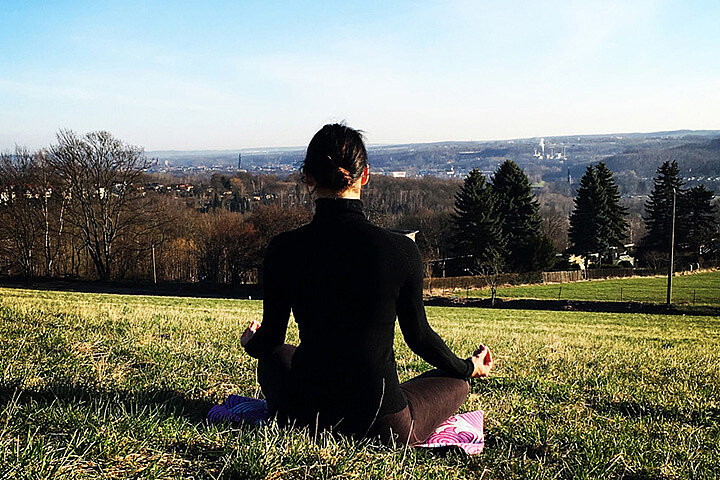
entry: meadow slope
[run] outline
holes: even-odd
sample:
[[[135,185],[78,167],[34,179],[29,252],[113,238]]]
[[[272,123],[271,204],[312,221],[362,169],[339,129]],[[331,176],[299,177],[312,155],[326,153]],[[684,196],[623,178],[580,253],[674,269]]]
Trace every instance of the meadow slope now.
[[[0,453],[0,478],[116,478],[498,478],[708,478],[715,478],[720,470],[720,317],[705,317],[451,308],[428,308],[429,320],[458,353],[470,353],[480,341],[493,347],[497,364],[491,378],[473,383],[471,394],[462,410],[483,409],[486,413],[487,448],[473,459],[460,454],[439,455],[423,451],[392,448],[325,435],[313,440],[302,432],[262,428],[205,425],[203,417],[209,407],[232,393],[259,394],[254,377],[255,361],[243,353],[238,341],[247,322],[261,314],[261,303],[253,301],[131,296],[0,289]],[[407,349],[397,334],[396,351],[401,379],[408,378],[429,367]],[[296,328],[290,328],[289,341],[297,340]]]

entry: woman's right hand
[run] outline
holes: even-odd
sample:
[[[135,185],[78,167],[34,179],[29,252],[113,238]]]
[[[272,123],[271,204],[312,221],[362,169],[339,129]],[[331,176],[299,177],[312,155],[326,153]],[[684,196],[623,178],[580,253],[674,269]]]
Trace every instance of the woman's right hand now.
[[[474,368],[471,378],[487,377],[493,365],[492,355],[488,347],[481,345],[473,354],[469,359],[473,362]]]
[[[241,346],[244,348],[250,340],[259,327],[260,326],[260,322],[254,319],[249,326],[245,330],[240,339]]]

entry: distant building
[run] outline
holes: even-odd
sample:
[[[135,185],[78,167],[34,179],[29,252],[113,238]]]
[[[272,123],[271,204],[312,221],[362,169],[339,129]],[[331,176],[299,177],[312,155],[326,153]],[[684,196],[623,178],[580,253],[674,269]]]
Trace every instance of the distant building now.
[[[555,146],[550,146],[550,153],[546,153],[546,143],[543,137],[542,139],[541,137],[539,145],[540,148],[535,148],[533,155],[536,158],[541,159],[556,159],[561,160],[566,158],[566,153],[565,146],[562,146],[562,150],[555,153]]]
[[[407,175],[405,171],[392,171],[388,174],[394,178],[406,178]]]

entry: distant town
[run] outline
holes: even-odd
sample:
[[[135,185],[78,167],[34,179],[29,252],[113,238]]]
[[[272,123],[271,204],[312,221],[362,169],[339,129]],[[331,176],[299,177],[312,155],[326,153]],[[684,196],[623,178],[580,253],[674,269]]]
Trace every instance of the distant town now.
[[[580,178],[588,164],[603,160],[614,169],[624,196],[647,195],[656,162],[648,162],[649,157],[672,157],[680,163],[683,176],[689,184],[704,183],[716,190],[720,190],[720,150],[711,146],[712,142],[720,140],[720,131],[687,131],[548,137],[490,141],[449,142],[396,145],[370,145],[369,150],[372,174],[401,178],[417,178],[427,176],[462,179],[471,170],[476,168],[488,176],[506,159],[513,160],[526,171],[536,188],[552,183],[572,184]],[[153,161],[149,173],[167,174],[179,177],[198,174],[246,172],[286,177],[297,172],[304,156],[304,148],[246,149],[238,151],[151,151],[146,153]],[[178,181],[172,188],[180,193],[188,188]]]

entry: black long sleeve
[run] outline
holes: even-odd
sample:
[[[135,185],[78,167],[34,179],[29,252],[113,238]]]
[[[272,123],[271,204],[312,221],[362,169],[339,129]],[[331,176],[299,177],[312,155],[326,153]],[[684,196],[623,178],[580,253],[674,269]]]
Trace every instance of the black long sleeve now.
[[[427,320],[423,302],[423,272],[422,261],[418,250],[414,243],[407,248],[410,255],[408,260],[409,270],[408,278],[402,287],[396,304],[397,316],[404,338],[411,350],[435,367],[457,378],[469,378],[475,369],[470,359],[462,360],[454,354],[436,332],[432,329]]]
[[[422,300],[422,264],[416,244],[406,237],[375,226],[366,220],[359,200],[335,199],[319,199],[312,223],[275,237],[268,248],[264,266],[264,300],[263,323],[246,346],[246,352],[257,358],[267,355],[284,342],[291,309],[299,329],[300,343],[292,359],[292,377],[303,403],[330,418],[373,418],[376,414],[395,413],[408,405],[398,381],[393,348],[396,317],[409,347],[429,363],[454,377],[467,378],[472,372],[472,363],[457,357],[428,324]]]
[[[252,337],[245,347],[246,352],[256,358],[272,353],[275,349],[284,343],[291,309],[291,305],[287,290],[282,283],[283,278],[282,251],[278,249],[278,239],[276,238],[270,242],[266,254],[263,267],[264,278],[263,285],[263,318],[261,326]]]

